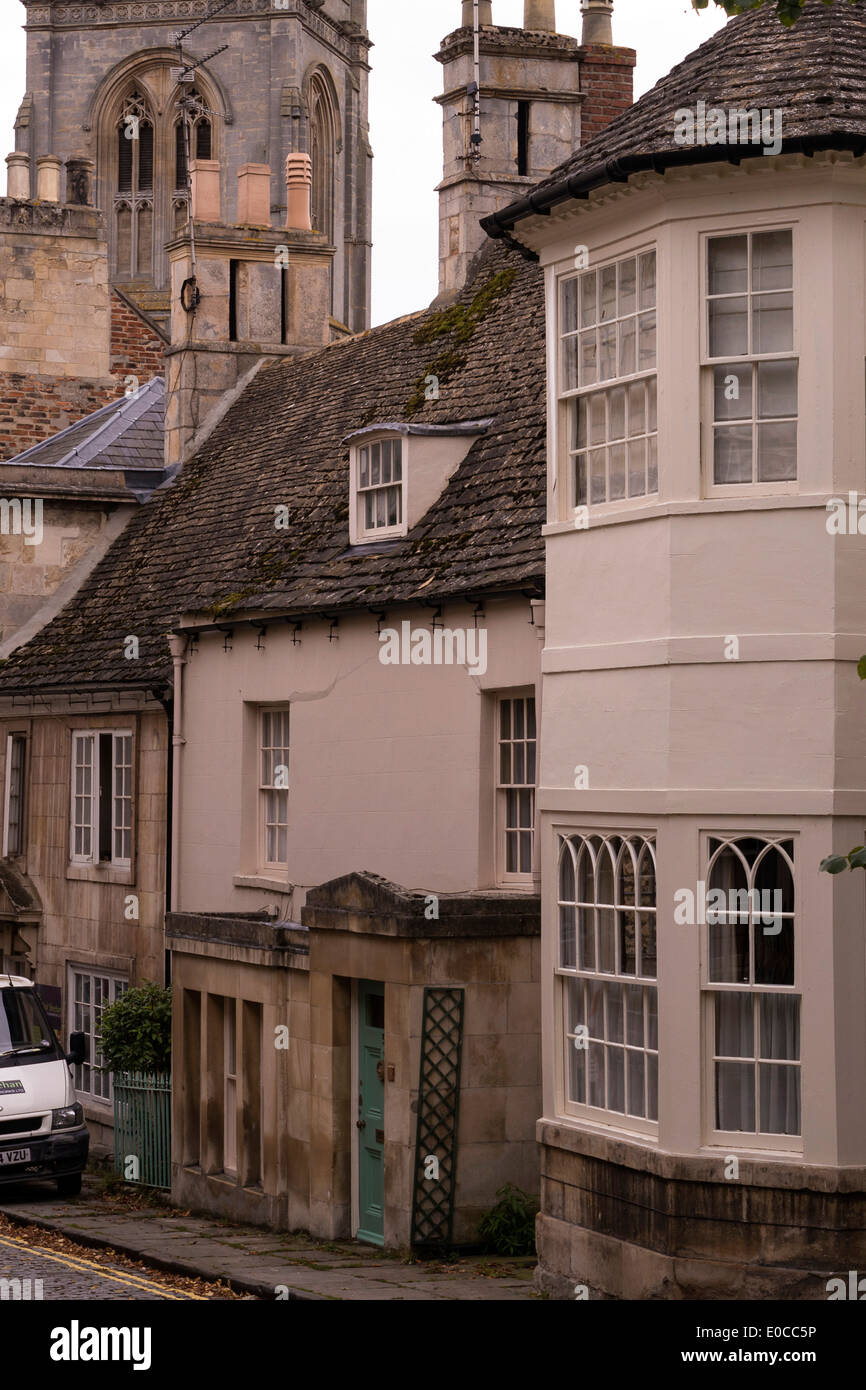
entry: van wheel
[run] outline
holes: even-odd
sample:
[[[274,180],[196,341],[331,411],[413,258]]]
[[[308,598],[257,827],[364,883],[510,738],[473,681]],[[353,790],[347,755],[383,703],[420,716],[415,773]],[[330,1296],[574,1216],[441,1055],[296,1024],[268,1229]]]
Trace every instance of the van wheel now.
[[[82,1187],[82,1173],[61,1176],[57,1180],[57,1186],[59,1197],[72,1197],[80,1194]]]

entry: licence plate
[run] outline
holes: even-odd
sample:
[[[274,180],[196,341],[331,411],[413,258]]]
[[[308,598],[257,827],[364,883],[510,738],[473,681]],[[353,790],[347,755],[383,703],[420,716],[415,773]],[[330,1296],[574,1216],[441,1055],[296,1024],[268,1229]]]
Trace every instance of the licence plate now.
[[[7,1165],[12,1165],[30,1161],[31,1157],[31,1150],[28,1148],[23,1148],[0,1152],[0,1166]]]

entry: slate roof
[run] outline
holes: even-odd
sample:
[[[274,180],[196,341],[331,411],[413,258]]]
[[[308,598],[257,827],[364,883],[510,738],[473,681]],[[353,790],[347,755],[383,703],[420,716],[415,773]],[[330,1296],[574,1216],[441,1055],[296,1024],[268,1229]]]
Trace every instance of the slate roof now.
[[[52,475],[48,470],[112,470],[124,476],[127,488],[145,493],[161,483],[165,474],[163,433],[165,406],[163,379],[155,378],[127,397],[121,397],[5,462],[4,469],[25,467],[39,470],[40,486],[44,487]],[[69,488],[69,480],[57,475],[57,490]]]
[[[774,3],[733,19],[673,69],[621,116],[544,179],[526,196],[484,219],[482,224],[492,237],[502,236],[521,219],[574,197],[586,197],[592,188],[626,180],[631,173],[700,162],[760,157],[762,151],[754,145],[679,146],[674,139],[676,110],[696,107],[698,101],[727,110],[781,109],[783,153],[849,149],[858,156],[866,152],[866,0],[836,0],[830,7],[817,0],[807,0],[807,7],[793,29],[781,25]]]
[[[539,269],[492,242],[478,258],[473,278],[451,308],[427,310],[305,355],[263,367],[182,472],[143,506],[67,607],[0,667],[0,691],[168,686],[171,674],[165,635],[182,612],[226,619],[239,612],[326,616],[353,609],[382,610],[397,604],[518,591],[539,594],[543,585],[546,427],[543,283]],[[348,435],[374,422],[401,421],[416,426],[491,419],[437,500],[405,540],[349,549]],[[124,660],[124,638],[139,635],[140,660]],[[431,375],[439,380],[439,400],[425,400],[425,383]],[[275,529],[275,508],[289,507],[289,529]]]

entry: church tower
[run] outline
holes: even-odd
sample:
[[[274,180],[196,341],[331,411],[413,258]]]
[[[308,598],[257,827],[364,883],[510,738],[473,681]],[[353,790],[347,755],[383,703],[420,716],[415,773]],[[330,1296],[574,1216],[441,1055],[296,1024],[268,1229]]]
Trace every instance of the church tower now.
[[[581,0],[583,27],[581,40],[556,32],[555,0],[524,0],[524,28],[496,26],[494,0],[462,0],[460,28],[446,37],[436,57],[443,67],[444,91],[437,100],[443,108],[444,176],[438,187],[440,214],[440,296],[453,296],[464,283],[469,263],[486,239],[479,220],[518,199],[632,103],[635,51],[613,46],[611,27],[613,0]]]
[[[312,159],[312,227],[335,247],[330,274],[330,310],[336,332],[369,327],[371,220],[371,154],[368,135],[368,49],[365,0],[232,0],[227,4],[157,0],[71,5],[54,0],[22,0],[27,14],[27,89],[16,121],[16,151],[29,156],[30,198],[35,200],[40,159],[59,159],[61,171],[60,204],[88,204],[102,214],[109,284],[118,287],[162,328],[169,318],[169,260],[165,247],[187,222],[187,160],[193,159],[219,178],[219,221],[238,223],[238,175],[245,166],[270,166],[272,228],[286,226],[285,158],[302,152]],[[190,114],[187,141],[180,100]],[[179,50],[178,33],[190,30]]]

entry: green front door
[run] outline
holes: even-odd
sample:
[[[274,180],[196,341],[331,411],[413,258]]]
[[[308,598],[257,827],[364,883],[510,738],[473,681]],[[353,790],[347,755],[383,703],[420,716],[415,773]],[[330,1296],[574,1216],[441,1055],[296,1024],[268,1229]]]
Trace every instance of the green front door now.
[[[383,1246],[384,1238],[384,983],[359,980],[357,988],[358,1008],[358,1099],[357,1105],[359,1205],[358,1239]]]

